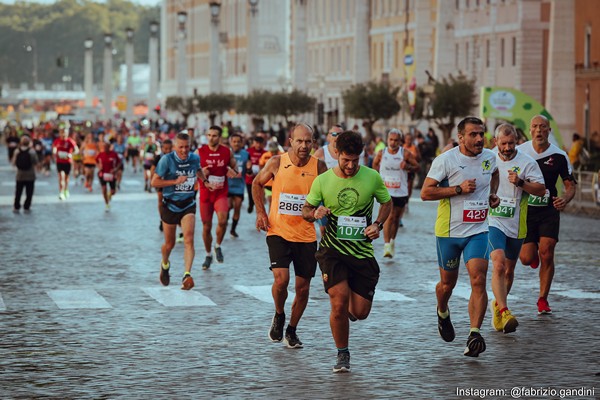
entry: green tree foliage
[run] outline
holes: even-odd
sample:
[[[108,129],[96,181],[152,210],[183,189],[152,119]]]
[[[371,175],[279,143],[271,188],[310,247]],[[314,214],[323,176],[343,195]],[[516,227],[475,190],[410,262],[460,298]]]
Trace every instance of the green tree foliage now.
[[[400,87],[393,86],[386,82],[369,82],[352,85],[349,89],[342,92],[342,97],[346,113],[348,115],[355,118],[362,119],[368,136],[367,140],[373,140],[372,126],[378,119],[388,119],[397,114],[400,110],[400,104],[398,100],[398,95]]]
[[[283,117],[288,127],[291,123],[290,118],[295,115],[301,114],[314,111],[316,99],[303,92],[294,89],[292,92],[281,91],[270,94],[267,101],[268,107],[271,115]]]
[[[134,29],[134,63],[147,63],[150,21],[160,19],[160,8],[139,6],[127,0],[110,0],[105,3],[100,3],[90,0],[60,0],[50,4],[42,4],[26,1],[17,2],[12,5],[0,4],[0,75],[3,81],[15,86],[23,82],[33,83],[34,53],[37,60],[37,81],[47,86],[62,82],[62,76],[69,75],[73,83],[83,83],[84,40],[89,37],[94,41],[94,83],[102,82],[103,34],[110,31],[113,35],[113,46],[116,51],[113,60],[115,72],[124,61],[125,28],[130,27]],[[62,66],[57,63],[58,58],[63,61]]]
[[[197,104],[197,112],[206,112],[209,117],[211,126],[215,124],[216,115],[220,115],[234,108],[236,103],[236,97],[232,94],[212,93],[205,96],[196,96]]]
[[[168,110],[178,112],[182,115],[184,125],[187,125],[188,117],[193,114],[198,112],[198,100],[192,97],[171,96],[166,98],[165,103],[165,108]]]
[[[476,102],[477,97],[475,81],[468,78],[462,74],[455,77],[451,75],[435,82],[433,95],[431,99],[431,115],[424,116],[434,122],[443,133],[444,137],[444,144],[449,139],[454,128],[456,119],[471,115],[473,111],[478,105]]]

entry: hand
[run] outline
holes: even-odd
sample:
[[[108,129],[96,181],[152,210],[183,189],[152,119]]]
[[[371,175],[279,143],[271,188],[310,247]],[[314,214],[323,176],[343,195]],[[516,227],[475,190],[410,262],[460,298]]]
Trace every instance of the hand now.
[[[204,176],[208,177],[210,174],[210,168],[207,166],[202,168],[202,173],[203,171]]]
[[[181,175],[175,179],[175,185],[179,185],[185,183],[187,179],[187,176]]]
[[[226,174],[228,178],[234,178],[238,176],[238,175],[237,171],[230,167],[228,167],[227,170],[227,174]]]
[[[508,181],[512,184],[516,186],[517,186],[520,179],[518,175],[513,171],[509,170],[508,173]]]
[[[469,179],[471,180],[466,180],[460,185],[462,190],[463,195],[464,194],[473,193],[476,189],[476,179]]]
[[[380,236],[379,225],[374,223],[365,228],[364,232],[365,236],[372,240],[376,239]]]
[[[314,218],[316,219],[320,219],[330,214],[331,213],[330,209],[327,208],[323,206],[319,206],[315,211],[313,215]]]
[[[559,211],[563,211],[565,208],[567,204],[567,202],[561,197],[552,197],[553,202],[553,206]]]
[[[262,231],[267,231],[270,227],[268,217],[265,213],[261,212],[257,212],[256,221],[256,227],[257,231],[264,230]]]
[[[213,184],[212,184],[207,180],[203,182],[205,188],[209,190],[210,191],[216,190],[215,189],[215,188]]]
[[[489,199],[489,204],[490,208],[497,208],[500,203],[500,198],[495,194],[490,194]]]

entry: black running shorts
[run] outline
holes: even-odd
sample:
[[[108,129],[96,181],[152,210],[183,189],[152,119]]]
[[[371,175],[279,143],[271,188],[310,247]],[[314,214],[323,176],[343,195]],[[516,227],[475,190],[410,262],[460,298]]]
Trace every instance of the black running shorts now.
[[[317,248],[317,242],[291,242],[286,240],[279,236],[271,235],[266,238],[269,251],[270,261],[270,269],[277,268],[289,268],[290,263],[293,262],[295,275],[309,280],[315,276],[317,263],[315,256]]]
[[[546,237],[554,239],[558,242],[559,234],[560,216],[560,212],[555,209],[551,206],[538,210],[531,210],[535,207],[529,207],[527,218],[527,235],[523,243],[538,243],[541,237]]]
[[[160,211],[161,216],[161,220],[165,223],[171,225],[176,225],[180,224],[181,220],[185,215],[190,214],[196,214],[196,204],[195,204],[180,212],[174,212],[169,209],[166,204],[161,204]]]
[[[398,197],[393,197],[392,195],[391,199],[392,197],[393,206],[402,208],[403,207],[408,203],[408,196]]]
[[[56,163],[57,172],[60,173],[60,172],[64,172],[67,176],[70,174],[71,170],[71,163]]]

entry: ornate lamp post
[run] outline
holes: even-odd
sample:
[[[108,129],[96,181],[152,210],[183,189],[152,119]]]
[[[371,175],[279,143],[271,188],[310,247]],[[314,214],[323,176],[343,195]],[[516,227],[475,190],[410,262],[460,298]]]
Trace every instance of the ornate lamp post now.
[[[219,52],[219,31],[220,21],[219,16],[221,4],[215,1],[209,3],[211,18],[211,38],[210,61],[210,93],[218,93],[222,91],[221,84],[221,80]]]
[[[250,92],[258,87],[258,78],[259,74],[258,67],[259,56],[258,53],[258,23],[257,19],[258,9],[258,0],[248,0],[251,14],[249,30],[248,57],[248,91]]]
[[[104,69],[103,74],[104,96],[104,116],[107,121],[111,119],[112,115],[112,46],[112,33],[105,33],[104,36],[105,49],[104,50]]]
[[[126,117],[127,121],[131,121],[134,117],[133,108],[134,102],[133,79],[133,71],[134,55],[133,40],[134,32],[132,28],[126,28],[126,35],[125,58],[127,71],[126,74]]]
[[[85,103],[85,107],[92,107],[93,103],[93,50],[92,52],[93,45],[93,41],[90,37],[84,40],[85,53],[84,54],[84,81]]]
[[[159,70],[158,65],[159,29],[159,25],[157,21],[151,21],[150,24],[149,58],[150,73],[149,92],[147,106],[148,104],[148,116],[150,117],[158,104],[158,85],[159,79],[158,72]]]
[[[181,96],[185,96],[186,90],[187,70],[186,47],[186,41],[187,37],[186,30],[187,13],[183,11],[177,12],[177,20],[179,25],[179,29],[177,45],[177,94]]]

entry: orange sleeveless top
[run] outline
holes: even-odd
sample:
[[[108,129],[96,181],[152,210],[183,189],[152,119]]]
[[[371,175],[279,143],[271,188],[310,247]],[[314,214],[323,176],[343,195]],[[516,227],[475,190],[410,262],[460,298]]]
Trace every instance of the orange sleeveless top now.
[[[279,168],[273,180],[272,191],[272,197],[269,215],[269,221],[270,227],[266,236],[277,235],[290,242],[297,242],[308,243],[316,241],[316,234],[314,223],[309,223],[302,218],[302,208],[305,202],[305,197],[309,192],[312,184],[318,173],[318,159],[312,156],[307,164],[301,168],[296,166],[291,162],[288,152],[281,155]]]

